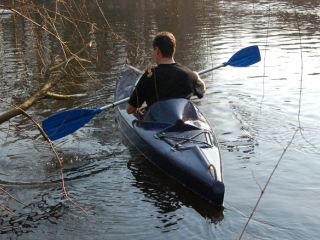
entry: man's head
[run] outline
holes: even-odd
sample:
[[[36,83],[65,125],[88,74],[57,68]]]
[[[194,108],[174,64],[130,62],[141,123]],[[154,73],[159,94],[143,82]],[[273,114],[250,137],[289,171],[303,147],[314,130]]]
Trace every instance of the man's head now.
[[[159,49],[161,53],[163,58],[173,58],[175,52],[176,46],[176,40],[173,34],[169,32],[158,32],[153,41],[153,46],[154,50],[155,50]]]

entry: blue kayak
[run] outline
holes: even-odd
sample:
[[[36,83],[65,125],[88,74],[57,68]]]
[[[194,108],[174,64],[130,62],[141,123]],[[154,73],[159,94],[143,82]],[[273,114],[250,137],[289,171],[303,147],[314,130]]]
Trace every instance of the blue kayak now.
[[[160,169],[167,175],[181,183],[184,186],[211,203],[219,206],[223,205],[225,189],[223,182],[221,159],[218,144],[213,132],[208,122],[191,100],[180,98],[159,101],[150,106],[143,117],[135,114],[127,114],[126,109],[126,103],[121,104],[116,107],[116,121],[121,132],[137,150],[143,154],[149,161]],[[142,74],[140,70],[128,65],[120,73],[118,79],[115,94],[115,101],[129,97],[134,88],[135,84]]]

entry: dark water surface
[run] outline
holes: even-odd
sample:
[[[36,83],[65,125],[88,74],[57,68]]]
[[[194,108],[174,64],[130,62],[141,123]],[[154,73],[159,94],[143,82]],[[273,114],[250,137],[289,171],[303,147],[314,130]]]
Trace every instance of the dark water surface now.
[[[208,87],[205,98],[195,101],[211,124],[220,142],[226,188],[225,208],[222,212],[210,206],[161,174],[138,153],[124,142],[114,122],[114,112],[110,110],[98,116],[87,126],[73,134],[55,143],[65,162],[65,177],[69,193],[88,214],[62,198],[59,169],[55,159],[30,122],[19,117],[13,119],[10,123],[0,125],[0,182],[1,186],[0,239],[219,239],[238,239],[240,234],[277,162],[281,161],[242,239],[319,239],[320,213],[319,205],[320,199],[320,121],[319,100],[320,84],[320,3],[316,1],[223,1],[219,0],[157,1],[104,0],[101,5],[114,31],[131,43],[140,48],[139,52],[124,41],[114,39],[110,33],[97,34],[98,62],[91,72],[93,78],[77,85],[76,93],[88,90],[89,97],[84,99],[65,102],[47,100],[28,111],[39,120],[59,110],[76,106],[96,107],[112,102],[116,76],[127,58],[136,67],[145,68],[144,60],[149,57],[153,35],[160,30],[172,31],[177,36],[178,46],[176,60],[195,70],[200,70],[223,63],[240,48],[255,44],[259,45],[262,57],[261,63],[243,69],[229,67],[215,71],[204,77]],[[0,17],[0,98],[7,102],[28,96],[28,92],[37,69],[37,63],[31,35],[31,24],[22,21],[14,28],[10,14]],[[88,3],[88,10],[95,22],[104,24],[94,3]],[[5,111],[8,104],[0,100],[0,110]],[[4,190],[13,195],[19,202],[12,200]],[[56,48],[48,39],[47,48]],[[4,207],[11,208],[13,212],[6,211]],[[65,29],[64,35],[71,34]]]

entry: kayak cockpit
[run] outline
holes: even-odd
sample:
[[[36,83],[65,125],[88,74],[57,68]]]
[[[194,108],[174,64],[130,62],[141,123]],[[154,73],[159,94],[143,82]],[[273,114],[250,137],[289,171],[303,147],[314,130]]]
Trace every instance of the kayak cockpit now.
[[[173,99],[162,100],[157,102],[151,105],[148,109],[143,118],[144,121],[158,122],[171,124],[175,124],[179,121],[189,125],[193,125],[198,128],[202,128],[204,126],[208,127],[205,119],[199,111],[191,101],[187,99],[181,98],[177,98]]]
[[[190,100],[181,98],[169,99],[157,102],[150,106],[141,120],[136,120],[134,124],[134,128],[140,128],[152,130],[154,131],[154,137],[164,141],[171,146],[171,150],[182,150],[197,145],[202,148],[208,147],[212,147],[217,144],[210,127],[204,117]]]

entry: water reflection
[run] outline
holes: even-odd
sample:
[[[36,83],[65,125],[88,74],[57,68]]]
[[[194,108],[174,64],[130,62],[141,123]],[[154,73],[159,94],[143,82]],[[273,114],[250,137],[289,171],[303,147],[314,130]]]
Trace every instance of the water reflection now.
[[[1,214],[0,219],[0,234],[6,234],[7,236],[16,237],[20,236],[23,234],[31,232],[41,224],[45,222],[48,222],[52,224],[57,224],[59,219],[61,218],[64,213],[65,209],[67,208],[65,204],[56,197],[52,197],[51,195],[55,190],[40,192],[33,198],[31,203],[27,205],[23,206],[23,208],[5,214]]]
[[[172,179],[160,172],[161,171],[146,160],[146,159],[134,150],[131,148],[130,153],[133,157],[128,163],[128,167],[136,181],[132,182],[132,186],[139,188],[153,205],[159,209],[160,216],[165,224],[168,215],[171,216],[174,212],[183,207],[191,207],[197,211],[202,216],[208,219],[212,222],[216,224],[223,220],[223,208],[213,206],[181,185]],[[179,222],[179,219],[175,220]]]

